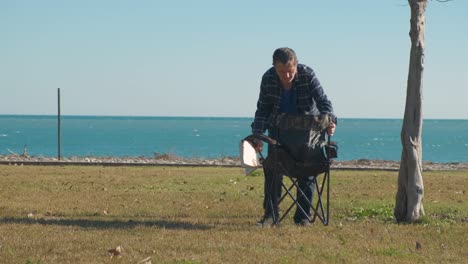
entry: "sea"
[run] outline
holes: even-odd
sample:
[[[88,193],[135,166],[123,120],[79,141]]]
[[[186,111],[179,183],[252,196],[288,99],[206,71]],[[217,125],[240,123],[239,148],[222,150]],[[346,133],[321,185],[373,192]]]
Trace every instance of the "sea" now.
[[[239,142],[251,133],[250,126],[252,118],[238,117],[156,117],[110,116],[62,116],[60,120],[60,151],[62,157],[82,156],[109,157],[152,157],[158,154],[169,154],[185,158],[211,158],[234,157],[239,156]],[[375,160],[400,160],[402,147],[400,137],[402,119],[367,119],[341,118],[332,140],[337,142],[339,147],[338,160],[344,161],[364,159]],[[25,149],[28,155],[40,157],[57,157],[59,149],[58,145],[58,117],[41,115],[0,115],[0,155],[9,155],[13,152],[21,155]],[[422,142],[423,146],[423,161],[449,163],[468,162],[468,120],[448,120],[428,119],[423,122]]]

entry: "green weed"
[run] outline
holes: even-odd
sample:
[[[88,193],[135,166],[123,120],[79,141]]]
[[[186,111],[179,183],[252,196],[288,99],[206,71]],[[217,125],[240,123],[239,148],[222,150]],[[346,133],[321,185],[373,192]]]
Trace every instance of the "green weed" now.
[[[384,221],[393,221],[394,219],[393,212],[394,208],[393,205],[379,205],[379,206],[367,208],[359,207],[360,208],[355,208],[352,210],[352,214],[353,220],[362,219],[366,219],[370,218],[379,220]]]

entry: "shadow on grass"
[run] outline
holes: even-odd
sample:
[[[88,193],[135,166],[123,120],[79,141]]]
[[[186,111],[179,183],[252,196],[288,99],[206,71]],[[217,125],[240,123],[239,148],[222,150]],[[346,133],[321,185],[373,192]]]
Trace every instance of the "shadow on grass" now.
[[[211,226],[199,224],[194,224],[187,222],[168,221],[164,220],[146,221],[138,221],[130,220],[126,221],[116,220],[105,221],[101,220],[83,219],[41,219],[19,218],[0,218],[0,224],[39,224],[46,225],[69,226],[77,226],[82,228],[99,229],[128,229],[138,227],[154,227],[164,229],[198,230],[205,230],[213,228]]]

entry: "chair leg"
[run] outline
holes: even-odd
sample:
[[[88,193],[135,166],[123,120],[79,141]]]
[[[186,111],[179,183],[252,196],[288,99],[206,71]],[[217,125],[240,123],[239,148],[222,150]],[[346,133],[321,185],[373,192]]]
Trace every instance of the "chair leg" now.
[[[279,222],[281,222],[296,204],[299,210],[301,210],[304,215],[305,215],[309,222],[313,223],[315,219],[316,215],[323,223],[324,221],[323,217],[319,215],[319,213],[316,208],[313,207],[312,202],[307,198],[305,194],[299,186],[298,184],[298,180],[297,179],[293,179],[291,178],[292,183],[290,187],[289,188],[283,183],[282,182],[282,186],[285,191],[285,193],[281,198],[279,204],[283,201],[286,196],[289,196],[293,201],[291,205],[288,208],[282,215],[280,218]],[[304,208],[300,205],[298,201],[295,197],[291,192],[292,188],[293,188],[295,187],[300,196],[303,196],[310,205],[311,209],[314,213],[314,218],[311,218],[306,212]],[[317,185],[317,183],[314,184]]]
[[[291,179],[292,183],[290,187],[288,188],[282,181],[282,186],[285,191],[278,203],[279,205],[284,200],[286,196],[289,196],[293,201],[293,202],[283,214],[280,218],[279,221],[280,223],[291,210],[294,206],[296,204],[298,204],[297,200],[295,199],[293,193],[292,195],[291,191],[295,186],[298,190],[297,179]]]
[[[326,208],[327,214],[327,218],[326,216],[327,221],[326,221],[325,225],[328,225],[329,221],[330,213],[330,167],[329,164],[326,172],[327,180],[327,210]]]
[[[318,217],[324,225],[328,225],[329,219],[329,186],[330,182],[329,171],[328,169],[324,174],[324,176],[320,187],[319,189],[319,185],[318,181],[316,181],[317,201],[317,202],[314,208],[313,207],[314,215],[312,221],[312,222],[315,221],[315,218]],[[323,203],[323,199],[322,195],[326,184],[326,204],[324,209]]]
[[[282,181],[282,188],[286,191],[279,200],[278,205],[288,196],[292,199],[292,203],[287,209],[279,218],[278,224],[280,223],[292,209],[296,205],[306,216],[310,223],[315,222],[316,217],[325,225],[329,225],[330,207],[330,201],[329,197],[330,191],[330,172],[328,168],[324,174],[322,181],[320,183],[317,176],[314,183],[316,191],[317,200],[315,204],[306,197],[303,191],[299,187],[297,179],[290,178],[292,182],[291,186],[287,187]],[[293,188],[296,188],[298,192],[302,195],[311,206],[312,216],[308,216],[303,208],[299,204],[293,193],[291,192]],[[326,195],[326,197],[322,197],[322,195]],[[324,201],[327,203],[324,206]]]

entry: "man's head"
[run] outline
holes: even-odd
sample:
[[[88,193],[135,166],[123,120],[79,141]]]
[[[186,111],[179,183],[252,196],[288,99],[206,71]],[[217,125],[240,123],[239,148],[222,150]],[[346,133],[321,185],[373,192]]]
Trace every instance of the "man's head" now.
[[[276,73],[277,73],[284,88],[290,88],[291,86],[297,71],[297,65],[298,61],[295,53],[292,49],[284,47],[286,48],[280,48],[276,49],[273,55],[273,65],[275,69]]]

